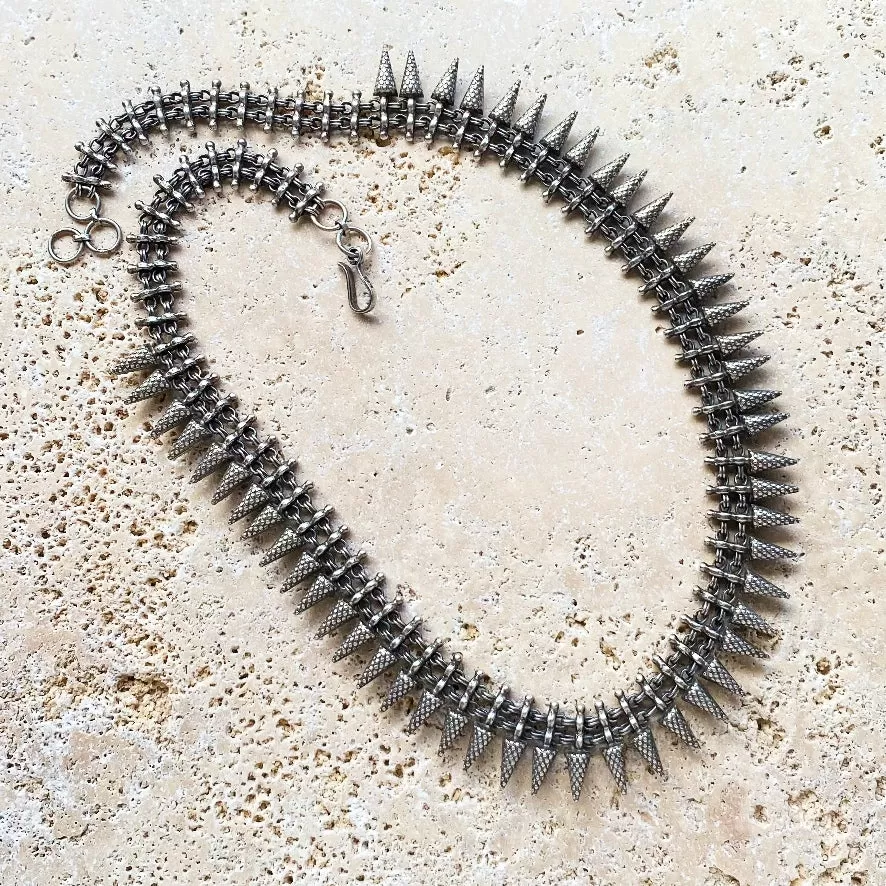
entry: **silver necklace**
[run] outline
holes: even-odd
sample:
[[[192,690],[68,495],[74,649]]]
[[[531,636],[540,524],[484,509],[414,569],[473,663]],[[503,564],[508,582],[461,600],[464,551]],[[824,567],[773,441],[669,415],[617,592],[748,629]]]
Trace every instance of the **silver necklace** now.
[[[180,123],[193,132],[203,122],[214,132],[222,122],[290,131],[296,140],[304,136],[389,139],[394,133],[433,146],[441,141],[518,171],[520,182],[541,185],[543,200],[560,199],[564,215],[583,217],[587,234],[604,238],[607,253],[624,257],[623,271],[638,274],[658,316],[671,321],[665,335],[680,348],[677,358],[688,368],[687,386],[699,395],[695,412],[706,420],[707,463],[713,471],[711,561],[702,565],[707,584],[696,589],[697,607],[662,653],[651,656],[656,669],[638,674],[635,686],[615,694],[614,704],[598,700],[568,711],[553,702],[542,706],[475,671],[469,676],[458,652],[446,652],[447,641],[425,639],[420,618],[405,614],[401,597],[387,595],[383,574],[370,575],[330,506],[320,507],[275,438],[261,436],[254,416],[241,414],[232,395],[226,394],[173,303],[181,287],[172,255],[185,217],[210,187],[219,193],[225,184],[270,193],[274,205],[335,235],[351,308],[360,315],[374,309],[375,295],[364,266],[374,243],[369,233],[351,223],[348,209],[303,175],[302,165],[283,166],[274,150],[256,154],[242,138],[224,151],[207,141],[205,153],[193,160],[185,155],[168,180],[157,175],[153,202],[134,204],[141,214],[139,233],[129,237],[138,259],[129,269],[140,283],[132,297],[146,312],[137,322],[149,340],[115,364],[116,373],[148,372],[125,402],[172,398],[152,428],[157,436],[179,428],[170,457],[201,449],[191,481],[217,478],[213,504],[239,493],[229,522],[249,521],[243,537],[269,543],[260,562],[293,561],[283,591],[304,587],[295,610],[326,607],[316,638],[344,631],[335,662],[363,649],[372,652],[357,681],[361,687],[383,676],[391,680],[382,707],[386,709],[417,692],[406,729],[413,733],[433,718],[442,718],[441,754],[466,735],[465,770],[473,766],[500,735],[502,787],[530,747],[532,792],[539,790],[559,752],[564,757],[572,794],[577,800],[592,757],[599,752],[620,791],[627,789],[626,751],[632,748],[654,773],[664,773],[652,727],[661,726],[692,747],[699,746],[680,703],[724,721],[727,716],[710,691],[711,684],[738,696],[744,692],[721,660],[725,655],[766,657],[744,632],[774,634],[774,629],[745,602],[750,597],[786,598],[786,593],[756,571],[757,565],[792,560],[799,555],[757,534],[796,522],[796,518],[759,503],[797,491],[796,486],[766,477],[797,460],[751,448],[751,440],[788,416],[758,409],[778,397],[777,391],[737,388],[737,383],[769,359],[743,352],[759,333],[718,331],[720,326],[748,303],[711,301],[730,274],[689,277],[712,245],[677,253],[676,246],[691,220],[654,230],[670,194],[629,211],[645,173],[620,178],[626,154],[583,175],[597,135],[596,129],[566,149],[575,113],[534,141],[546,98],[542,95],[517,115],[519,81],[484,115],[484,71],[480,67],[456,105],[457,60],[451,64],[427,101],[411,51],[399,91],[385,50],[370,101],[353,91],[350,101],[336,102],[330,90],[319,100],[250,91],[248,83],[228,92],[215,80],[210,89],[193,91],[186,81],[172,94],[152,88],[150,99],[98,124],[93,141],[76,144],[79,158],[67,181],[66,212],[84,228],[64,228],[52,235],[48,249],[53,260],[69,264],[87,251],[107,256],[121,245],[122,227],[102,213],[102,192],[112,186],[105,176],[151,132]],[[100,246],[98,233],[109,230],[114,242]]]

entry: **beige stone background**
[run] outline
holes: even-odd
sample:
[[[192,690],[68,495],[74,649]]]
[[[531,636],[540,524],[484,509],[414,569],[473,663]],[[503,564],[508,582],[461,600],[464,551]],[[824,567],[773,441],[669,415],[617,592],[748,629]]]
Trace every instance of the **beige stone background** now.
[[[886,883],[883,669],[884,245],[886,41],[883,3],[746,4],[630,2],[610,10],[586,3],[388,3],[157,3],[0,5],[0,221],[2,225],[2,468],[0,878],[4,884],[331,883],[404,884],[866,884]],[[399,77],[407,48],[414,48],[428,92],[453,54],[462,57],[461,82],[485,63],[488,104],[520,76],[523,107],[538,90],[550,93],[543,127],[578,109],[576,132],[600,125],[598,162],[630,149],[632,169],[651,168],[641,198],[673,189],[671,218],[698,215],[689,242],[719,241],[709,267],[736,271],[729,295],[754,300],[737,328],[764,327],[773,367],[753,381],[782,387],[791,422],[764,447],[801,457],[792,508],[804,521],[786,542],[807,552],[801,567],[774,577],[793,594],[785,606],[764,608],[782,630],[764,667],[732,663],[749,695],[729,708],[729,729],[692,716],[705,748],[697,753],[660,739],[668,780],[656,780],[631,758],[632,791],[620,797],[597,759],[580,803],[570,801],[562,762],[537,797],[529,796],[527,762],[504,793],[497,786],[498,750],[471,776],[461,772],[461,750],[441,761],[437,726],[406,737],[403,710],[378,712],[382,685],[356,691],[357,659],[331,665],[334,642],[310,640],[317,616],[298,618],[256,556],[209,503],[210,485],[187,486],[190,460],[173,464],[147,432],[154,409],[120,405],[130,381],[109,378],[108,364],[138,341],[126,253],[62,268],[46,260],[47,233],[64,224],[61,176],[97,120],[154,85],[269,84],[370,92],[381,46],[390,46]],[[449,636],[468,662],[545,702],[605,697],[629,683],[689,607],[707,527],[698,422],[647,303],[596,243],[496,167],[421,146],[303,146],[253,130],[251,140],[304,163],[379,241],[371,271],[380,295],[375,321],[364,324],[348,313],[331,240],[242,194],[210,199],[188,230],[179,257],[193,328],[228,386],[278,435],[389,577],[434,634]],[[153,174],[171,172],[181,148],[198,153],[209,133],[159,137],[124,168],[106,211],[132,231],[135,199],[151,197]]]

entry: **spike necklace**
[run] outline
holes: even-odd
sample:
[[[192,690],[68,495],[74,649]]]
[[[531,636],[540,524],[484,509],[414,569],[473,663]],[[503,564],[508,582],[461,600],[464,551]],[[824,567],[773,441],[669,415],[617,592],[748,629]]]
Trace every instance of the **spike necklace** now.
[[[251,92],[248,83],[226,92],[216,80],[209,89],[151,90],[149,101],[123,103],[124,113],[99,123],[92,141],[75,145],[79,157],[67,181],[66,212],[79,226],[53,233],[48,249],[55,262],[68,264],[87,252],[110,255],[123,239],[120,226],[101,212],[106,175],[152,133],[180,123],[193,132],[199,124],[289,130],[296,140],[304,136],[389,139],[393,133],[434,146],[443,141],[518,171],[520,182],[541,185],[543,200],[559,199],[565,216],[581,216],[587,233],[604,239],[607,253],[623,257],[623,271],[637,273],[657,315],[670,321],[665,336],[676,345],[699,403],[693,411],[706,422],[707,463],[713,471],[710,552],[694,610],[631,688],[572,710],[535,701],[464,667],[460,653],[446,651],[446,641],[425,639],[420,618],[406,615],[401,597],[387,595],[383,574],[370,575],[331,507],[314,504],[311,483],[302,480],[276,440],[260,434],[255,417],[238,412],[236,398],[225,392],[173,304],[181,287],[173,254],[184,217],[208,188],[263,191],[296,222],[306,219],[335,236],[351,306],[357,314],[372,311],[376,298],[364,266],[373,244],[371,236],[350,222],[348,209],[304,176],[301,164],[282,165],[273,149],[257,154],[242,138],[225,150],[210,142],[196,160],[184,155],[169,179],[156,175],[157,192],[150,203],[135,202],[140,214],[139,232],[128,237],[138,256],[130,268],[139,285],[132,297],[145,311],[137,322],[149,340],[116,363],[116,373],[149,373],[127,396],[126,403],[169,399],[152,429],[155,436],[179,429],[170,457],[200,450],[192,481],[217,477],[213,504],[239,494],[229,522],[249,521],[243,537],[268,542],[260,563],[292,559],[283,591],[304,587],[294,607],[298,612],[325,607],[316,638],[344,631],[335,662],[363,649],[371,653],[357,683],[362,687],[381,677],[391,680],[382,706],[386,709],[417,693],[406,727],[412,733],[433,719],[442,722],[440,753],[466,738],[465,770],[478,763],[498,735],[501,741],[500,782],[505,786],[529,748],[532,792],[538,792],[559,753],[563,757],[572,795],[578,800],[592,758],[599,754],[619,791],[627,789],[627,751],[633,751],[656,774],[664,772],[653,730],[661,727],[693,747],[699,746],[684,711],[687,705],[709,717],[727,719],[715,695],[743,691],[721,660],[727,656],[765,657],[752,638],[775,631],[748,603],[749,598],[788,596],[756,569],[798,557],[765,536],[797,519],[760,502],[795,492],[797,487],[771,476],[796,460],[752,448],[752,440],[787,416],[759,409],[779,395],[777,391],[738,388],[737,383],[769,359],[743,351],[758,335],[721,329],[747,302],[714,300],[731,275],[689,276],[712,248],[674,249],[691,220],[660,227],[656,224],[670,194],[630,210],[645,173],[623,177],[624,155],[582,175],[598,133],[594,130],[566,149],[575,113],[535,140],[546,97],[542,95],[518,115],[518,82],[484,115],[484,73],[479,69],[456,104],[457,61],[453,62],[426,101],[411,51],[399,91],[385,50],[370,101],[354,90],[349,101],[335,102],[332,91],[315,98]],[[104,229],[114,242],[102,246],[95,233]]]

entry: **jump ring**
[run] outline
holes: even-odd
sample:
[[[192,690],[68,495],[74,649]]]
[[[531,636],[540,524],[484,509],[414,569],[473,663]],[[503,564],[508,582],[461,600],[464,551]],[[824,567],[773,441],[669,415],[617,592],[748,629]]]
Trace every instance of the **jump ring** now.
[[[353,233],[362,239],[366,245],[362,253],[364,257],[372,251],[373,247],[373,239],[366,231],[361,228],[353,226],[346,226],[340,228],[336,236],[336,242],[340,250],[346,254],[350,254],[355,249],[360,248],[351,246],[345,243],[345,238]]]
[[[85,229],[85,247],[98,256],[107,256],[118,250],[123,238],[122,230],[119,224],[110,218],[102,217],[98,217],[90,220]],[[93,231],[103,227],[111,228],[115,233],[115,239],[112,244],[106,247],[99,247],[93,243],[91,236]]]
[[[320,230],[327,231],[341,230],[346,226],[349,215],[347,207],[339,201],[335,199],[324,199],[317,214],[310,213],[311,222]],[[334,206],[341,212],[341,216],[330,224],[324,224],[319,221],[319,212],[322,212],[330,206]]]
[[[66,212],[72,220],[79,222],[89,222],[96,219],[100,216],[101,206],[101,195],[96,191],[92,191],[92,197],[94,204],[88,215],[81,215],[74,211],[72,207],[72,200],[76,197],[82,196],[78,191],[78,187],[76,186],[70,190],[65,198],[64,204]]]
[[[88,238],[78,230],[70,228],[58,229],[49,239],[48,250],[50,257],[58,263],[65,265],[74,263],[81,255]],[[61,239],[69,238],[77,244],[76,249],[73,255],[66,257],[59,254],[56,250],[56,245]]]

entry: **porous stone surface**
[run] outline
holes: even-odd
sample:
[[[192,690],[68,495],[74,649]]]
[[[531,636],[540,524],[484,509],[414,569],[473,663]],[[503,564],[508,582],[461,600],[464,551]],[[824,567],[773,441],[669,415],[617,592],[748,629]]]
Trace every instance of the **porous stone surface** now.
[[[141,4],[101,2],[88,5],[2,5],[0,217],[2,221],[0,547],[0,881],[10,884],[310,883],[423,884],[882,884],[884,857],[884,354],[884,18],[875,3],[751,4],[640,2],[610,10],[582,3],[405,3]],[[727,295],[753,299],[736,328],[764,327],[772,366],[754,380],[782,389],[791,420],[762,447],[800,457],[791,509],[804,523],[779,539],[807,552],[799,568],[773,575],[793,596],[784,605],[760,607],[780,628],[763,665],[727,662],[749,693],[737,702],[716,693],[728,711],[728,728],[693,714],[700,752],[659,739],[668,779],[656,779],[630,754],[631,791],[619,796],[601,758],[592,760],[582,801],[573,804],[562,758],[533,798],[527,757],[505,791],[498,790],[498,742],[471,774],[460,769],[465,740],[439,759],[439,721],[410,736],[402,730],[415,699],[379,713],[383,685],[354,689],[364,656],[330,664],[335,638],[313,641],[319,614],[297,617],[277,589],[283,568],[259,569],[255,547],[227,528],[228,505],[210,506],[211,484],[186,485],[193,458],[171,463],[148,431],[155,407],[121,405],[133,381],[109,378],[109,364],[138,343],[127,252],[62,268],[46,258],[48,232],[65,225],[60,178],[97,119],[187,76],[194,88],[223,84],[370,92],[381,47],[389,47],[398,79],[409,48],[414,48],[427,95],[454,55],[461,56],[460,91],[483,63],[489,107],[519,77],[522,109],[542,90],[549,94],[540,134],[577,107],[575,138],[600,125],[596,162],[630,149],[629,170],[651,169],[637,202],[674,190],[670,220],[697,215],[686,243],[719,242],[705,268],[737,272]],[[443,145],[304,144],[253,128],[249,141],[301,162],[377,241],[371,268],[380,302],[370,323],[348,313],[332,238],[286,217],[247,189],[208,199],[188,225],[178,257],[193,329],[226,384],[286,446],[393,586],[474,667],[545,703],[591,702],[629,684],[692,604],[710,507],[691,394],[647,302],[599,246],[490,161],[478,165]],[[203,126],[194,137],[177,128],[123,165],[104,210],[132,232],[135,200],[153,195],[152,175],[171,173],[181,149],[196,155],[211,133]],[[227,146],[238,133],[224,127],[214,138]]]

